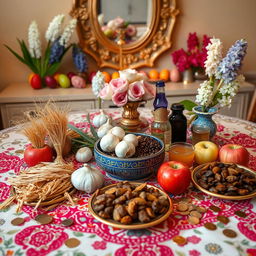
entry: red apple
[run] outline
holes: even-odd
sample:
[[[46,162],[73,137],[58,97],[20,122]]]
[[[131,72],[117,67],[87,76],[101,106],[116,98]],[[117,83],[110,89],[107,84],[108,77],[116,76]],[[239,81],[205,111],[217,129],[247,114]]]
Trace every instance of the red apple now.
[[[247,149],[240,145],[234,144],[227,144],[223,146],[222,146],[219,153],[219,157],[221,162],[228,163],[233,163],[240,164],[246,166],[248,165],[249,159],[249,153],[247,150]]]
[[[35,74],[31,77],[30,81],[30,84],[32,88],[37,89],[41,89],[42,87],[42,81],[40,75],[36,74]]]
[[[72,77],[77,75],[75,74],[77,73],[72,72],[68,72],[67,75],[71,82]]]
[[[57,82],[54,78],[55,77],[50,76],[46,76],[44,79],[46,86],[53,89],[58,87],[58,83]]]
[[[157,180],[161,187],[166,191],[175,195],[180,194],[185,192],[189,185],[191,180],[191,174],[190,170],[188,166],[180,162],[174,161],[170,161],[162,164],[158,170],[157,175]]]
[[[92,80],[94,76],[95,76],[97,72],[96,71],[92,71],[89,75],[89,76],[88,80],[89,78],[89,83],[92,83]]]
[[[52,162],[53,160],[53,151],[51,147],[47,145],[46,145],[42,148],[35,148],[31,145],[28,145],[24,152],[24,160],[29,167],[34,166],[42,162]]]

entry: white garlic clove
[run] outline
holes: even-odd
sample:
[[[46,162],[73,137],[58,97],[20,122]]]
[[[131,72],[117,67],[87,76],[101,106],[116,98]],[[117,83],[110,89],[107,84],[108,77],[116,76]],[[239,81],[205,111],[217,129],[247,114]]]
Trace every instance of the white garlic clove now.
[[[136,135],[132,134],[128,134],[124,136],[123,139],[125,141],[133,143],[133,144],[136,148],[138,144],[138,139]]]
[[[135,148],[133,144],[129,142],[124,141],[120,141],[122,142],[119,142],[115,148],[115,152],[116,156],[120,158],[124,158],[131,157],[135,152]]]
[[[116,145],[119,143],[119,138],[116,136],[112,134],[108,133],[102,137],[100,141],[100,145],[101,149],[105,152],[114,152],[115,150]]]
[[[102,173],[98,170],[89,166],[88,164],[84,164],[83,166],[73,172],[71,176],[71,182],[76,189],[87,192],[88,193],[92,193],[103,186],[104,182],[104,177]]]
[[[90,161],[92,157],[93,156],[92,151],[90,148],[86,147],[84,147],[80,148],[76,153],[75,158],[78,162],[80,162],[84,163]]]
[[[116,126],[114,127],[108,132],[116,136],[121,140],[122,140],[125,135],[125,131],[120,127]]]
[[[99,115],[96,115],[93,119],[93,121],[92,121],[95,127],[99,127],[107,122],[108,118],[108,115],[105,114],[103,110],[101,110]]]
[[[112,121],[111,117],[109,117],[107,122],[99,127],[99,128],[97,132],[98,137],[101,138],[108,133],[109,130],[113,128],[112,124],[111,126],[111,121]]]

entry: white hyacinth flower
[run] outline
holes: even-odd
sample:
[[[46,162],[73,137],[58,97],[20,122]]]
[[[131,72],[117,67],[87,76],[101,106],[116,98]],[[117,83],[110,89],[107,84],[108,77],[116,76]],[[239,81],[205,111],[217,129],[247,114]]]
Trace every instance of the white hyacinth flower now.
[[[231,83],[227,84],[223,84],[219,90],[219,92],[221,96],[222,97],[218,98],[218,102],[222,108],[223,107],[228,106],[230,109],[232,101],[232,100],[237,93],[238,93],[240,86],[241,83],[244,82],[244,77],[243,75],[239,75],[236,80]]]
[[[99,92],[100,94],[101,89],[103,89],[105,85],[105,77],[102,72],[98,71],[94,77],[93,76],[92,83],[92,90],[95,96],[98,97],[99,97]]]
[[[198,89],[198,95],[196,97],[196,102],[203,106],[208,106],[210,104],[212,93],[212,89],[213,89],[209,81],[208,82],[207,80],[202,83],[201,83],[199,88]]]
[[[46,32],[45,37],[47,41],[54,42],[59,36],[61,32],[61,27],[65,16],[64,14],[60,14],[60,15],[55,16],[51,22],[50,23]]]
[[[64,46],[65,48],[67,47],[70,40],[72,34],[76,26],[77,22],[77,20],[76,19],[72,19],[69,23],[65,28],[63,34],[61,36],[59,41],[60,45]]]
[[[222,52],[223,46],[220,40],[215,38],[212,38],[206,48],[207,50],[207,58],[205,62],[205,73],[210,77],[214,75],[215,75],[218,65],[222,58]]]
[[[38,26],[36,22],[37,21],[32,21],[29,27],[28,31],[28,35],[29,51],[32,57],[35,58],[39,59],[40,58],[42,54],[41,49],[41,44],[39,31]]]

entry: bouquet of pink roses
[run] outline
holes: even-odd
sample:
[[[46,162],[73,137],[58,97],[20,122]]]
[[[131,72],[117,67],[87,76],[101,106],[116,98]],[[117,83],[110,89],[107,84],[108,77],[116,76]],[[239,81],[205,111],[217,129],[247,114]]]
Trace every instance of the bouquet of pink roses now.
[[[146,81],[147,79],[144,74],[140,73],[133,69],[126,69],[126,70],[119,71],[120,78],[112,79],[109,83],[105,83],[104,87],[100,90],[99,97],[104,100],[112,100],[115,105],[119,106],[124,106],[127,102],[132,101],[132,102],[137,101],[149,100],[155,98],[155,87],[151,84]]]

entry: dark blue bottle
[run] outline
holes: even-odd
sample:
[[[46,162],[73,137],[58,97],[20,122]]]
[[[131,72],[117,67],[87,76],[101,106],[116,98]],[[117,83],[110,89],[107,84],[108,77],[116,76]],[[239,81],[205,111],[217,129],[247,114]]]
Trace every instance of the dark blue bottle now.
[[[168,107],[168,103],[165,93],[165,83],[163,81],[159,81],[157,82],[156,83],[156,95],[153,103],[154,109],[155,110],[159,108],[166,108]]]

